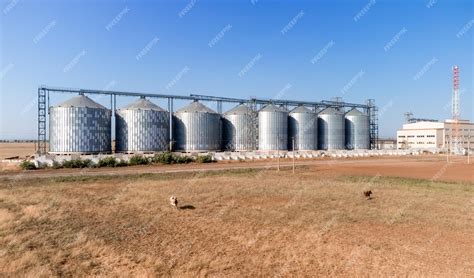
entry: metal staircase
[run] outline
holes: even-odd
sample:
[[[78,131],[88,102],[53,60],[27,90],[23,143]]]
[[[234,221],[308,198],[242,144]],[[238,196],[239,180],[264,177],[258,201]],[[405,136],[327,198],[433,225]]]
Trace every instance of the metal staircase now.
[[[369,99],[368,101],[367,99],[367,104],[368,108],[367,108],[369,116],[370,141],[370,145],[371,149],[378,149],[379,134],[378,121],[378,109],[376,105],[375,107],[375,100],[373,99]]]
[[[38,131],[37,154],[45,154],[47,150],[47,105],[48,93],[46,89],[39,87],[38,90]]]

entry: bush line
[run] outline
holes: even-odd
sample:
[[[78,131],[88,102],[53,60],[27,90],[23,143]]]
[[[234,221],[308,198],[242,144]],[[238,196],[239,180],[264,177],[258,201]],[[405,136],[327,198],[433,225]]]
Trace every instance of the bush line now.
[[[62,168],[91,168],[114,167],[120,167],[141,165],[160,164],[185,164],[193,162],[202,163],[210,163],[214,161],[211,155],[207,155],[194,157],[186,156],[178,156],[168,152],[157,154],[153,157],[148,158],[141,155],[135,155],[130,158],[128,162],[122,159],[119,160],[114,157],[107,157],[100,159],[97,163],[89,159],[81,159],[81,158],[66,160],[61,163],[57,161],[53,161],[52,167],[41,163],[40,162],[37,167],[34,162],[27,160],[21,161],[20,167],[24,170],[31,170],[47,168],[59,169]]]

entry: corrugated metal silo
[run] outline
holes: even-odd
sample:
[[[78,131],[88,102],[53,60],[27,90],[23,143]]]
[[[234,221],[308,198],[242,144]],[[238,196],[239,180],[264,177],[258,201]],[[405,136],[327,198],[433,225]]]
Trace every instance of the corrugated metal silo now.
[[[176,141],[175,149],[181,151],[215,151],[220,150],[222,140],[221,137],[221,116],[217,113],[199,102],[195,101],[187,106],[176,111],[174,118],[175,141]]]
[[[304,106],[300,106],[292,110],[289,114],[288,122],[289,142],[289,149],[293,149],[292,142],[294,137],[294,150],[315,150],[318,148],[317,141],[317,133],[318,121],[317,114]]]
[[[369,119],[368,115],[354,108],[345,114],[345,128],[346,148],[351,149],[370,149],[370,138]]]
[[[344,113],[334,108],[330,107],[325,109],[318,114],[318,143],[319,149],[326,150],[330,150],[345,149],[345,127],[344,129],[345,122],[344,117]]]
[[[50,107],[50,133],[49,137],[50,147],[50,153],[60,154],[75,153],[89,154],[96,153],[107,153],[111,152],[111,111],[103,106],[95,102],[86,96],[80,95],[68,100],[56,106]]]
[[[169,113],[155,104],[144,98],[140,99],[116,111],[116,152],[143,152],[164,151],[168,149],[169,139]]]
[[[223,149],[233,151],[248,151],[256,149],[256,141],[257,129],[256,125],[257,117],[256,113],[249,106],[244,104],[240,104],[227,112],[223,116]]]
[[[278,107],[272,104],[268,104],[268,105],[261,109],[258,114],[259,122],[259,150],[288,150],[288,112],[283,108]]]

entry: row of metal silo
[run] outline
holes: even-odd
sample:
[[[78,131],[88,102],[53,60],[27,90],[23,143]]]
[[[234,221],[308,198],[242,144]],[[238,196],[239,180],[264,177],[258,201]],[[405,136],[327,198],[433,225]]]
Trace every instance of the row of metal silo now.
[[[293,149],[298,150],[366,149],[370,148],[369,130],[369,116],[356,109],[344,113],[334,108],[328,108],[318,113],[302,106],[289,111],[284,108],[269,104],[256,112],[245,104],[241,104],[221,115],[199,102],[195,101],[187,106],[176,111],[173,115],[174,150],[190,152],[227,150],[232,151],[269,150],[268,151]],[[111,111],[82,94],[65,102],[50,108],[50,153],[111,153]],[[116,152],[152,152],[169,150],[170,133],[169,126],[170,113],[145,98],[140,99],[116,111]]]
[[[225,150],[237,150],[241,151],[257,149],[257,120],[256,112],[251,109],[248,105],[241,104],[223,114],[222,121],[222,132],[223,144],[222,148]]]
[[[89,98],[83,95],[79,95],[68,100],[56,106],[50,108],[49,115],[50,122],[49,123],[50,128],[49,139],[50,153],[94,153],[109,152],[111,149],[111,111],[103,106],[93,101]]]
[[[140,99],[116,111],[116,146],[115,148],[117,152],[125,152],[140,151],[145,152],[162,151],[167,149],[169,144],[169,113],[157,105],[144,98]]]
[[[175,132],[175,149],[182,151],[214,151],[219,150],[221,146],[222,130],[221,118],[219,114],[199,102],[195,101],[187,106],[178,110],[174,114],[174,124],[173,129]]]

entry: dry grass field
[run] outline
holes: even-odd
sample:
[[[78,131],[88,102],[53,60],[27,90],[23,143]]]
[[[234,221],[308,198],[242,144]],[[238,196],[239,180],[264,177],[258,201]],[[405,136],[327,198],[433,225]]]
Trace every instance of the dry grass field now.
[[[28,156],[34,155],[35,151],[35,144],[36,143],[33,142],[29,143],[0,143],[0,160],[5,158],[19,156],[19,157],[24,159]]]
[[[9,276],[84,276],[88,275],[139,276],[316,276],[320,275],[341,276],[437,276],[474,277],[474,188],[471,182],[445,182],[393,177],[371,176],[322,175],[302,166],[294,176],[287,170],[279,172],[272,170],[236,170],[195,173],[149,174],[109,177],[87,176],[43,178],[14,180],[0,179],[0,272]],[[171,194],[179,197],[181,210],[170,208],[167,200]],[[361,193],[368,187],[374,192],[374,199],[366,200]]]

